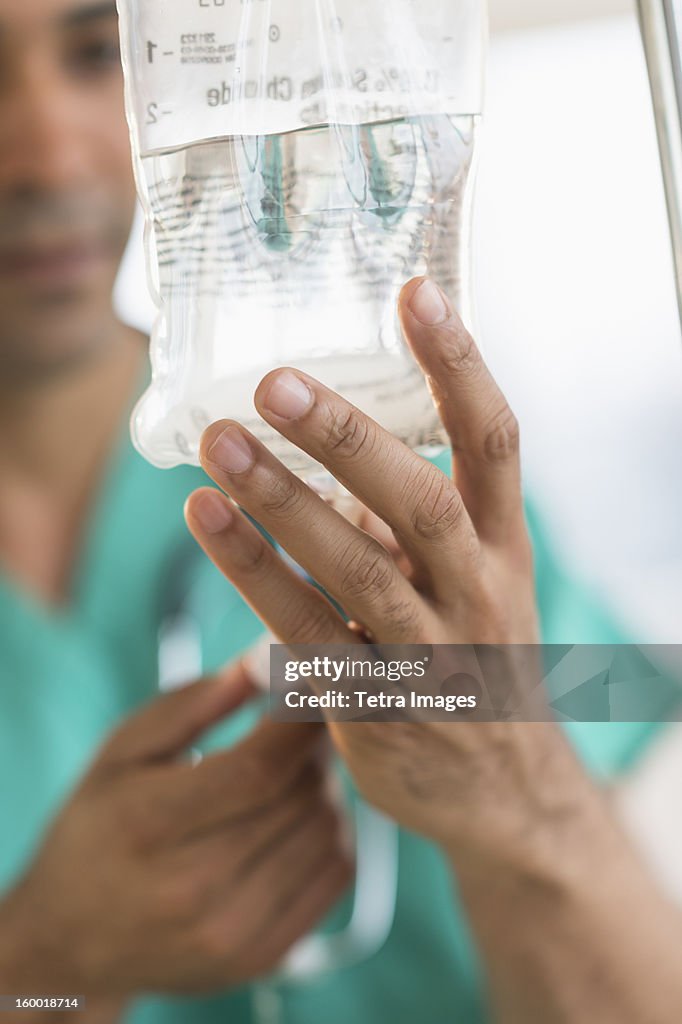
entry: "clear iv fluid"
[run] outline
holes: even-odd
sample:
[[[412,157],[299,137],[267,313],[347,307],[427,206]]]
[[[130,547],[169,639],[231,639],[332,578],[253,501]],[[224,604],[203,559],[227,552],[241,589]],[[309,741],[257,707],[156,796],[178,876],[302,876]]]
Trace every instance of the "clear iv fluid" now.
[[[484,0],[365,0],[316,0],[187,4],[184,0],[118,0],[128,115],[138,188],[145,212],[149,281],[158,313],[150,348],[154,380],[132,416],[134,441],[143,455],[160,467],[196,461],[202,427],[224,416],[239,418],[301,474],[308,475],[313,464],[262,423],[253,410],[252,395],[261,377],[278,365],[297,365],[348,397],[412,447],[443,441],[428,390],[402,339],[395,309],[399,289],[412,275],[430,274],[449,292],[466,322],[471,323],[468,274],[471,168],[482,95],[486,17]]]
[[[318,467],[255,416],[252,394],[263,375],[280,364],[301,368],[344,395],[415,449],[444,441],[430,395],[401,337],[394,306],[401,286],[412,276],[429,273],[444,288],[466,320],[470,317],[468,279],[471,175],[478,116],[433,115],[366,124],[313,127],[278,135],[229,137],[141,157],[150,205],[150,266],[160,311],[156,337],[165,337],[168,364],[155,364],[156,390],[143,400],[134,417],[138,443],[158,465],[196,459],[200,431],[213,420],[225,417],[241,420],[296,471],[305,475]],[[182,391],[174,391],[176,379],[183,379]]]

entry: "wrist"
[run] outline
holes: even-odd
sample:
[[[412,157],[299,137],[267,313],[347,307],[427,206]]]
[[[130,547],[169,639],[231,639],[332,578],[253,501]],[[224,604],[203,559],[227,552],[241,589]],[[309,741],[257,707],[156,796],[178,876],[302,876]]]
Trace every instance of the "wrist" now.
[[[538,941],[552,941],[551,936],[587,930],[596,935],[602,927],[608,932],[614,921],[637,917],[643,909],[648,913],[660,903],[660,895],[610,813],[608,806],[599,793],[585,793],[584,802],[555,822],[538,823],[513,840],[480,846],[475,857],[471,848],[460,845],[447,851],[458,890],[469,917],[475,919],[478,935],[494,943],[500,925],[511,920],[524,921],[523,936],[517,939],[519,955]]]
[[[490,876],[490,872],[504,870],[512,876],[532,874],[553,876],[564,871],[571,873],[593,867],[591,851],[595,845],[623,849],[622,841],[602,794],[583,769],[564,734],[552,723],[499,723],[489,734],[481,760],[482,769],[471,771],[472,781],[460,812],[453,815],[450,828],[441,836],[441,847],[457,872],[469,871]]]

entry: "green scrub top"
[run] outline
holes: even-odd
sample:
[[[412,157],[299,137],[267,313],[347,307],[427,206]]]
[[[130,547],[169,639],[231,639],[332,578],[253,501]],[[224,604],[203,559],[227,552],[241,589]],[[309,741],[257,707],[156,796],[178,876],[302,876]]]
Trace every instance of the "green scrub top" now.
[[[236,592],[200,552],[184,526],[182,511],[187,494],[206,481],[201,471],[188,466],[165,472],[148,465],[133,449],[125,426],[107,470],[76,571],[71,604],[62,610],[48,609],[6,578],[0,578],[0,888],[7,889],[25,867],[44,830],[111,729],[157,693],[157,639],[161,623],[185,602],[200,623],[204,670],[210,671],[249,647],[263,628]],[[451,876],[438,850],[415,835],[400,832],[397,906],[393,927],[383,948],[360,965],[333,972],[305,985],[279,985],[279,1024],[412,1024],[417,1017],[422,1024],[478,1024],[488,1019],[480,968]],[[611,643],[621,640],[592,598],[559,571],[530,508],[543,639],[552,643]],[[206,998],[167,998],[151,995],[134,1001],[125,1017],[126,1024],[242,1024],[253,1021],[253,993],[245,989]],[[625,767],[643,746],[653,726],[620,724],[573,725],[569,731],[593,774],[605,777]],[[229,742],[245,725],[233,719],[215,742]],[[343,920],[349,901],[333,915]]]

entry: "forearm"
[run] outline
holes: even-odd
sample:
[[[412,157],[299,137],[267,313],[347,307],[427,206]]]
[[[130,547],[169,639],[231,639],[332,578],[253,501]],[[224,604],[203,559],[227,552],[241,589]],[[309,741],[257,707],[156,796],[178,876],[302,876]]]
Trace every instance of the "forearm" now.
[[[457,843],[449,850],[465,907],[486,968],[496,1020],[500,1024],[582,1024],[590,1019],[605,1024],[676,1024],[682,1017],[682,917],[659,891],[630,848],[602,797],[559,739],[553,768],[535,781],[541,793],[532,806],[520,808],[518,837],[510,842],[508,828],[498,840],[491,829],[486,843],[479,836],[476,850]],[[561,788],[552,800],[551,786]],[[539,761],[546,765],[546,750]]]

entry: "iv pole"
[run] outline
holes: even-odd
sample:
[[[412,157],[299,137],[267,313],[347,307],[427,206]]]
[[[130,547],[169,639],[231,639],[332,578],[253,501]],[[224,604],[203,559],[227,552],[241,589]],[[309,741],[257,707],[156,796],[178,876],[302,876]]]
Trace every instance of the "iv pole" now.
[[[637,0],[640,25],[648,67],[659,145],[671,236],[680,320],[682,325],[682,78],[681,39],[678,31],[682,33],[682,0]]]

